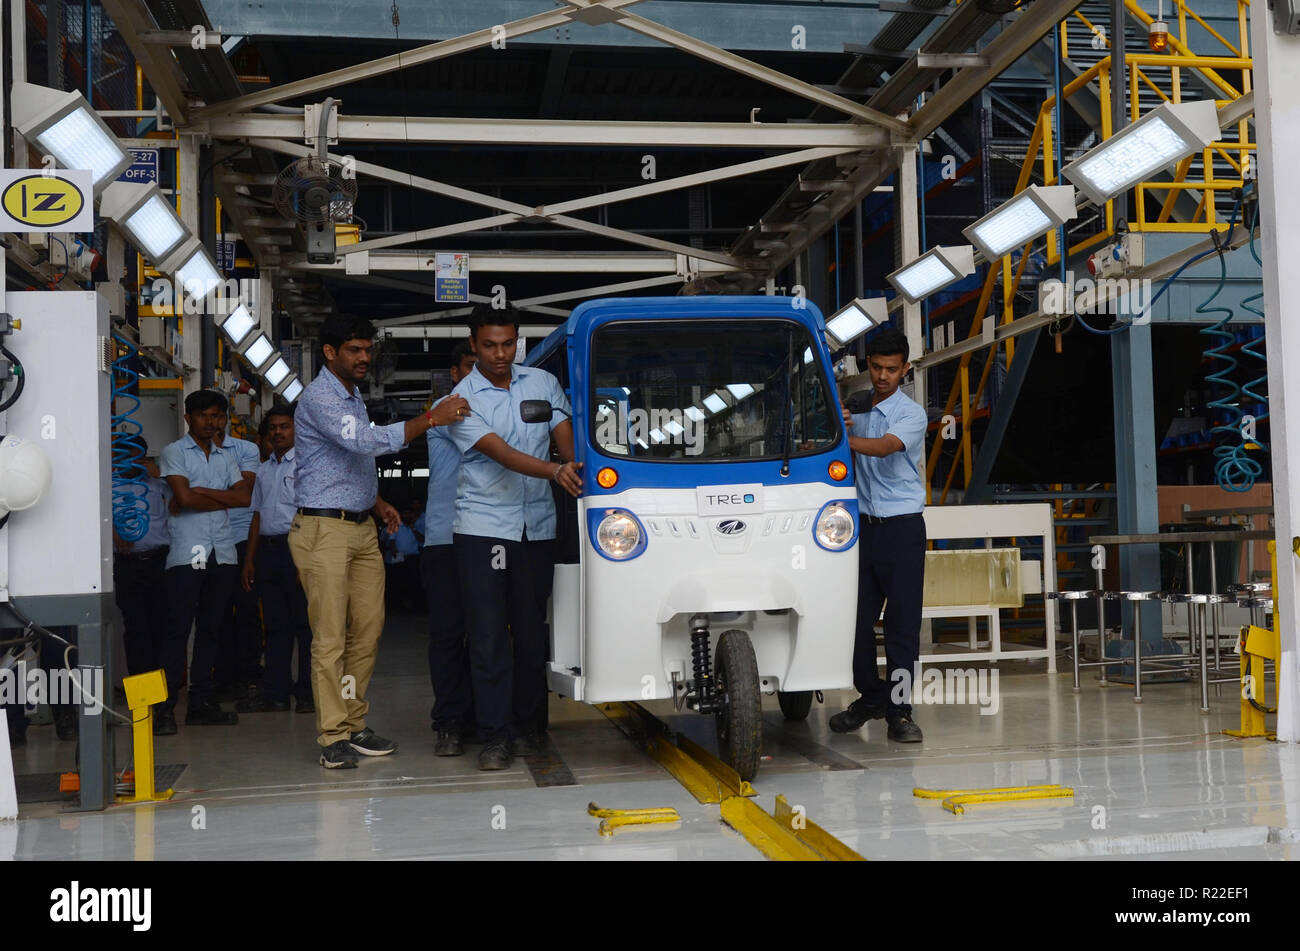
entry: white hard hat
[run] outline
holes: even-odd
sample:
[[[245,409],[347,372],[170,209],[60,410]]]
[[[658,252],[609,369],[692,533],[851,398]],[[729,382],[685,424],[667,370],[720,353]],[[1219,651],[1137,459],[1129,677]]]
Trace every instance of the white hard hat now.
[[[39,501],[50,484],[52,477],[52,469],[48,458],[37,442],[26,440],[14,435],[8,435],[0,439],[0,511],[6,512],[23,510],[31,507]]]

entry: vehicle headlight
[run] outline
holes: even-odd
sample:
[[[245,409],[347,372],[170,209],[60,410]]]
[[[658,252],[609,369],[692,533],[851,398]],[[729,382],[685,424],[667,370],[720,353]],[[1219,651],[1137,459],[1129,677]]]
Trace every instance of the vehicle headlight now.
[[[828,549],[841,549],[850,543],[854,536],[855,526],[853,516],[840,504],[829,504],[820,512],[815,528],[815,536],[821,546]]]
[[[637,549],[641,541],[641,532],[638,522],[628,514],[615,511],[606,515],[599,524],[597,531],[597,541],[603,552],[611,558],[618,559],[630,557]]]

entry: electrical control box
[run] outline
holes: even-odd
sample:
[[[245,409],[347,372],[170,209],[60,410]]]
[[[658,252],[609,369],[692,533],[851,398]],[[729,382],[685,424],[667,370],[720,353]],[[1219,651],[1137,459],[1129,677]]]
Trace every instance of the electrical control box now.
[[[19,604],[24,597],[104,594],[112,589],[110,422],[109,305],[103,296],[92,291],[12,292],[5,295],[6,309],[22,326],[3,342],[23,365],[25,387],[17,402],[2,415],[4,432],[37,442],[49,460],[53,476],[44,495],[33,507],[12,513],[0,535],[0,543],[8,546],[8,592]],[[6,397],[12,393],[12,382],[5,389]]]

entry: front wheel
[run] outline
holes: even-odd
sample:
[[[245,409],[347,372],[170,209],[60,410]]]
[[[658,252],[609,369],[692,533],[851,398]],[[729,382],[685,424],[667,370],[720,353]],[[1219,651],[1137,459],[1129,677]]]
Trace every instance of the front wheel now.
[[[780,708],[785,718],[792,721],[804,721],[809,715],[814,697],[814,691],[796,691],[790,692],[778,691],[777,695]]]
[[[730,629],[719,636],[715,656],[715,692],[719,705],[715,714],[720,754],[737,772],[742,780],[752,780],[757,771],[761,746],[761,702],[757,661],[747,632]]]

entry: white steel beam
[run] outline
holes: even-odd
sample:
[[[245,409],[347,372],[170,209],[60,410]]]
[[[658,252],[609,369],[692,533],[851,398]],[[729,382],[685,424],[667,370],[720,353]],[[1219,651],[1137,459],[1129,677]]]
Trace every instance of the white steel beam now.
[[[690,174],[597,194],[587,197],[544,206],[540,213],[549,216],[644,197],[655,194],[699,185],[834,156],[851,150],[839,148],[818,148],[801,150]]]
[[[1300,627],[1300,562],[1291,549],[1300,533],[1300,370],[1296,359],[1300,352],[1300,273],[1293,264],[1300,256],[1300,231],[1290,217],[1300,202],[1300,180],[1293,172],[1292,164],[1300,153],[1300,101],[1293,92],[1300,87],[1300,37],[1274,34],[1272,12],[1257,3],[1251,10],[1251,36],[1257,109],[1255,118],[1262,241],[1259,250],[1262,259],[1271,437],[1272,479],[1276,537],[1277,589],[1272,593],[1279,611],[1280,659],[1277,663],[1277,740],[1293,743],[1300,739],[1300,679],[1297,668],[1297,633]],[[1264,699],[1264,686],[1256,685],[1256,697]]]
[[[808,149],[663,180],[597,194],[548,206],[539,206],[534,213],[534,218],[550,218],[554,215],[634,199],[774,168],[811,161],[844,153],[844,149]],[[520,215],[506,214],[366,240],[339,250],[342,255],[452,236],[514,223],[522,219]]]
[[[409,339],[456,339],[469,336],[469,327],[465,324],[442,324],[426,326],[394,326],[380,323],[376,325],[382,329],[382,336]],[[541,340],[558,328],[556,325],[549,326],[521,325],[521,333],[526,333],[529,338]],[[450,311],[439,312],[445,315]]]
[[[368,162],[357,160],[332,152],[327,154],[330,160],[343,164],[346,158],[356,172],[410,187],[439,194],[462,201],[524,216],[532,216],[534,208],[479,192]],[[270,138],[258,144],[273,151],[300,157],[315,156],[317,151],[300,143]]]
[[[907,134],[909,130],[906,122],[828,91],[816,85],[808,83],[658,23],[628,12],[618,12],[616,21],[619,25],[700,58],[787,92],[902,135]],[[587,0],[570,0],[582,6],[588,6]]]
[[[527,305],[543,304],[580,298],[589,298],[681,282],[683,278],[677,274],[631,281],[608,284],[525,298],[514,301],[515,306],[520,307]]]
[[[495,39],[508,40],[536,32],[566,26],[578,6],[588,6],[584,4],[567,4],[565,9],[553,10],[480,30],[399,53],[284,84],[214,104],[194,112],[195,118],[204,118],[249,110],[259,106],[313,94],[490,45]],[[642,0],[601,0],[595,5],[612,11],[635,4]],[[120,5],[124,0],[109,0],[113,7]]]
[[[889,134],[879,128],[847,123],[661,122],[650,121],[506,119],[412,116],[338,116],[338,138],[344,142],[401,142],[578,147],[610,147],[635,146],[714,149],[827,148],[866,150],[887,147]],[[303,130],[303,117],[287,114],[242,113],[216,117],[193,125],[216,138],[249,139],[254,145],[267,138],[300,140]]]
[[[897,242],[895,268],[903,267],[920,256],[919,191],[921,186],[917,168],[917,148],[899,149],[899,163],[895,195],[898,212]],[[903,303],[903,328],[908,344],[909,354],[913,359],[924,352],[921,303]],[[913,399],[923,407],[927,406],[926,395],[926,371],[919,367],[914,374]]]
[[[371,251],[415,242],[449,237],[518,222],[522,216],[515,214],[502,214],[416,231],[363,240],[357,243],[339,248],[338,253],[346,255],[362,251]]]
[[[573,253],[551,252],[470,252],[470,273],[557,273],[668,274],[681,275],[685,273],[718,274],[733,271],[733,267],[698,257],[692,248],[692,256],[649,252],[591,252]],[[384,250],[370,254],[370,271],[431,272],[435,270],[434,252],[429,250]],[[280,264],[282,269],[344,271],[344,263],[340,260],[330,264],[309,264],[302,253],[286,254]]]
[[[188,120],[190,112],[189,105],[183,91],[186,81],[170,49],[146,42],[142,34],[156,29],[156,23],[142,0],[103,0],[103,7],[142,69],[151,86],[174,123],[180,125]]]
[[[701,258],[724,264],[734,270],[743,268],[743,263],[729,255],[707,251],[562,215],[538,218],[538,209],[493,196],[367,162],[355,161],[351,164],[356,172],[512,213],[525,219],[541,221],[626,242]],[[313,150],[304,145],[282,140],[268,140],[261,144],[273,150],[299,156],[312,154]],[[329,153],[331,160],[342,162],[342,156]],[[340,253],[349,253],[346,249]]]

